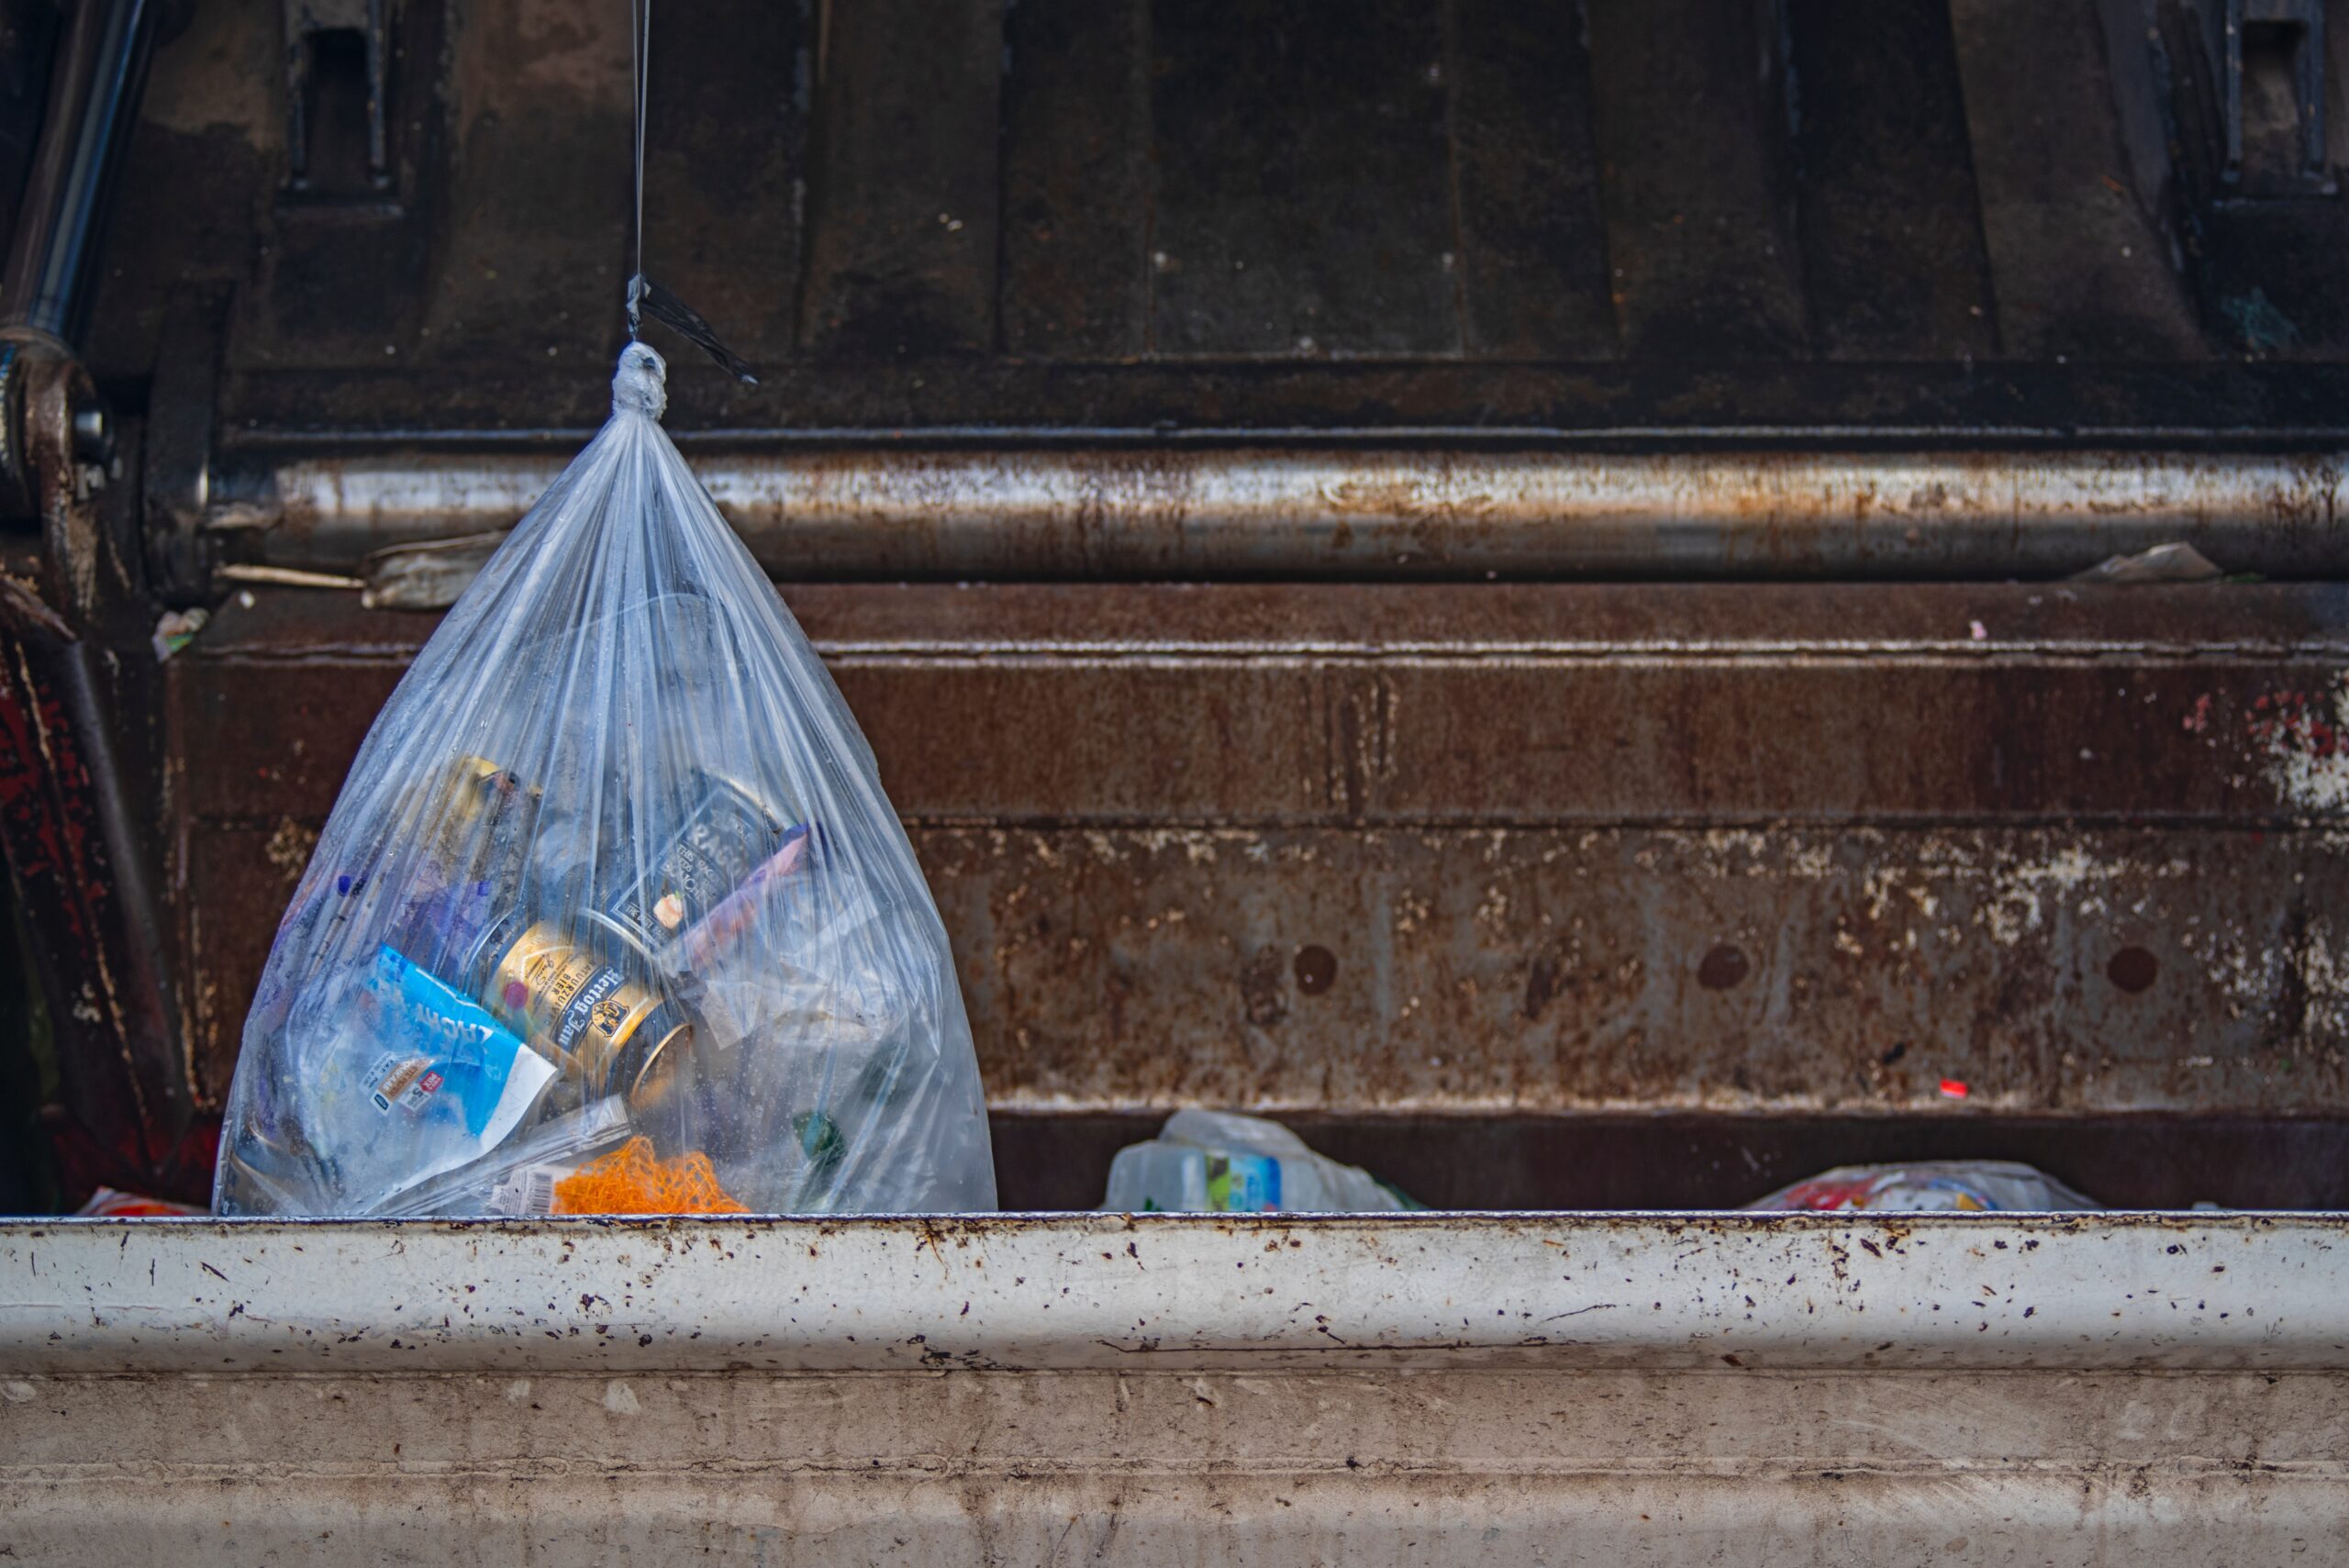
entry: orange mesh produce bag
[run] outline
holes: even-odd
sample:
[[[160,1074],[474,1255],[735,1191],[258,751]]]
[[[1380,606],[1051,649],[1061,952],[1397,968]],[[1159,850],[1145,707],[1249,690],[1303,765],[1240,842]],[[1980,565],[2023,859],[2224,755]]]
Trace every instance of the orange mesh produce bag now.
[[[559,1215],[744,1214],[749,1211],[723,1190],[707,1154],[695,1151],[665,1162],[654,1156],[650,1139],[638,1135],[618,1150],[587,1163],[555,1184],[552,1213]]]

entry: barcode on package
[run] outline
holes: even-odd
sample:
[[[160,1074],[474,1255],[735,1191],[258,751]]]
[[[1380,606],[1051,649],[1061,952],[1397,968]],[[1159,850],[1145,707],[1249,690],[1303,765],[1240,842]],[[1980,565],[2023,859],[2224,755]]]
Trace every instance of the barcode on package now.
[[[555,1184],[568,1172],[557,1166],[536,1165],[513,1173],[497,1184],[488,1207],[491,1213],[516,1218],[545,1217],[552,1212]]]

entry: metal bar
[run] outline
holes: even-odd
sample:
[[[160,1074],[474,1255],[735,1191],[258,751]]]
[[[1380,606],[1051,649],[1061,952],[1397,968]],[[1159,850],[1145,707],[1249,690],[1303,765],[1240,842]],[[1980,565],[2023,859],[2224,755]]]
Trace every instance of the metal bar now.
[[[94,862],[112,877],[121,992],[113,1001],[120,1011],[119,1038],[136,1091],[134,1106],[151,1145],[150,1157],[158,1170],[187,1128],[193,1110],[181,1031],[173,1014],[164,947],[162,907],[139,820],[150,809],[137,793],[140,779],[123,759],[118,715],[123,707],[106,669],[106,653],[88,639],[77,639],[60,650],[54,669],[69,722],[82,747],[89,797],[106,859]]]
[[[943,1366],[1149,1370],[1484,1363],[1719,1367],[1724,1350],[1758,1369],[2349,1368],[2343,1216],[1433,1215],[1371,1218],[1018,1216],[596,1222],[18,1222],[0,1225],[0,1373],[408,1371],[413,1373],[921,1370]]]
[[[52,79],[51,99],[0,282],[0,328],[27,332],[62,347],[78,343],[86,320],[112,182],[143,89],[158,6],[152,0],[82,0],[74,6]]]
[[[2229,571],[2313,578],[2349,572],[2349,456],[2126,452],[1841,454],[1763,452],[1619,456],[1540,452],[1155,450],[696,453],[696,470],[762,564],[778,578],[1386,577],[1961,578],[2067,575],[2115,555],[2185,539]],[[376,549],[508,526],[559,472],[567,455],[446,451],[406,455],[283,455],[218,486],[211,526],[232,558],[288,568],[349,573]]]

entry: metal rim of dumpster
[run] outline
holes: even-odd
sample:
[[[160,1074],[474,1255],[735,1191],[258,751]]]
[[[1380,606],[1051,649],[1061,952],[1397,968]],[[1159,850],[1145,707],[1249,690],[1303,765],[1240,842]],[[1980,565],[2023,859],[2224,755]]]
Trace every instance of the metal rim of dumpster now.
[[[2349,1216],[2143,1213],[2017,1215],[1428,1214],[1396,1217],[1028,1216],[556,1221],[46,1221],[0,1225],[0,1373],[643,1371],[1377,1367],[1496,1362],[1558,1367],[2334,1369],[2349,1366],[2349,1295],[2339,1287]]]

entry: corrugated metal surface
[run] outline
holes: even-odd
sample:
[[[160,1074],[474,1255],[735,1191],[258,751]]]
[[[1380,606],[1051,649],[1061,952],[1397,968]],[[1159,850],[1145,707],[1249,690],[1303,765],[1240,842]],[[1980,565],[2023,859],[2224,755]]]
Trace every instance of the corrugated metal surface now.
[[[766,373],[755,390],[683,365],[673,404],[684,428],[1264,430],[1869,427],[2086,440],[2082,431],[2342,429],[2341,203],[2219,200],[2210,72],[2151,0],[1881,0],[1858,28],[1830,0],[1720,5],[1709,0],[1230,0],[1212,7],[1125,0],[983,0],[913,25],[894,3],[842,9],[712,0],[652,54],[647,261]],[[273,200],[288,161],[280,6],[227,0],[159,50],[117,231],[146,240],[111,253],[91,353],[101,376],[143,376],[185,284],[237,289],[221,385],[224,437],[575,428],[598,417],[629,258],[626,17],[494,0],[413,0],[396,10],[392,187],[360,204]],[[2175,123],[2141,133],[2157,100]]]
[[[616,1562],[696,1554],[728,1562],[1135,1562],[1442,1563],[1611,1558],[1641,1563],[2346,1561],[2349,1331],[2338,1219],[2153,1217],[1898,1219],[1434,1216],[1355,1220],[1089,1218],[541,1226],[17,1225],[0,1232],[0,1547],[49,1562],[119,1562],[152,1550],[181,1562]]]

